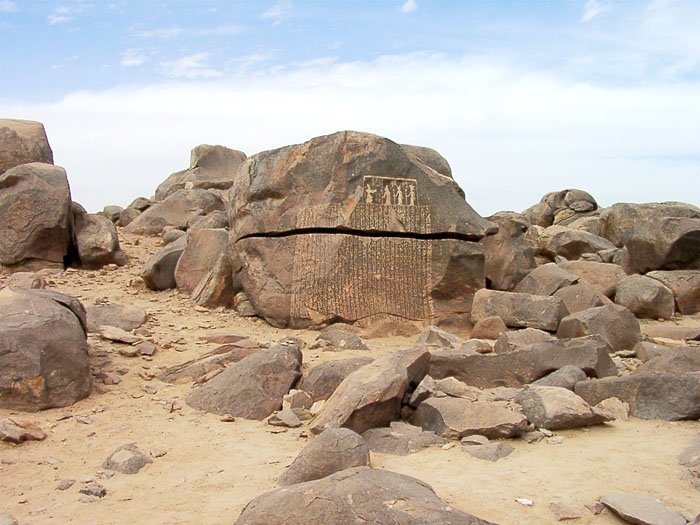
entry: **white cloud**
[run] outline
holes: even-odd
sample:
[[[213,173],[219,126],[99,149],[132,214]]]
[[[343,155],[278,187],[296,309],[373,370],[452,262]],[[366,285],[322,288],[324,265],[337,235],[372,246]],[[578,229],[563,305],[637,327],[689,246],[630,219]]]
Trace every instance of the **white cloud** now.
[[[403,13],[410,13],[416,11],[418,8],[418,4],[416,0],[407,0],[399,7],[399,11]]]
[[[145,30],[137,33],[137,36],[144,38],[161,38],[165,39],[177,37],[185,32],[181,27],[170,27],[168,28],[158,28],[149,30]]]
[[[161,63],[160,68],[162,73],[166,76],[172,78],[185,78],[189,79],[206,78],[211,78],[223,76],[221,72],[211,68],[207,63],[210,53],[198,52],[173,61],[165,61]]]
[[[0,1],[0,12],[17,12],[18,8],[16,4],[12,1],[6,0],[2,1]]]
[[[122,53],[121,65],[125,67],[135,67],[143,65],[148,59],[148,56],[139,49],[131,48]]]
[[[196,36],[221,36],[238,34],[244,31],[245,27],[234,24],[221,24],[221,25],[200,29],[191,31]]]
[[[69,22],[75,19],[73,10],[65,6],[58,6],[48,17],[49,24],[52,25]]]
[[[292,4],[291,0],[279,0],[278,2],[266,10],[261,16],[261,18],[266,19],[273,19],[273,25],[278,25],[291,10],[292,8]]]
[[[448,160],[471,205],[483,215],[505,209],[522,210],[537,202],[547,192],[574,186],[590,192],[603,206],[622,201],[698,200],[690,191],[700,179],[700,147],[697,141],[697,124],[700,120],[700,82],[617,88],[569,82],[550,74],[526,71],[492,59],[449,59],[440,55],[413,54],[383,57],[370,62],[312,62],[279,72],[252,71],[232,78],[215,78],[72,94],[54,103],[32,104],[2,100],[3,113],[44,122],[57,164],[67,168],[74,198],[93,212],[108,204],[125,205],[139,195],[148,196],[171,173],[188,166],[190,149],[200,143],[222,144],[251,154],[346,128],[377,133],[399,142],[425,145],[439,150]],[[206,55],[197,53],[171,66],[172,77],[190,77],[209,68]]]
[[[581,22],[584,23],[589,22],[598,16],[606,12],[611,10],[611,6],[608,1],[604,0],[588,0],[584,6],[583,15],[582,13]]]

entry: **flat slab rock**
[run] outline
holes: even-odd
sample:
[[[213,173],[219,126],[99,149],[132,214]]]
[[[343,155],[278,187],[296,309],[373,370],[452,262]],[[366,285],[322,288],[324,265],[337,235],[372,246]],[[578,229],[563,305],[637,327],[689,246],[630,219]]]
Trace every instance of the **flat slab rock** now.
[[[386,454],[401,456],[407,455],[418,451],[423,448],[435,445],[441,445],[449,442],[431,431],[426,431],[416,426],[403,422],[392,422],[389,427],[370,429],[364,432],[362,435],[372,452]]]
[[[667,508],[662,502],[648,495],[619,493],[606,495],[600,501],[607,507],[624,520],[634,524],[647,525],[686,525],[687,521],[683,516],[676,512]]]
[[[288,525],[307,525],[311,523],[337,524],[366,523],[405,525],[487,525],[491,523],[457,509],[441,501],[429,485],[414,478],[384,470],[373,469],[366,467],[356,467],[341,471],[324,478],[278,489],[261,495],[248,503],[237,520],[235,525],[265,525],[281,523]]]
[[[147,315],[146,311],[136,306],[117,304],[102,305],[90,306],[86,307],[88,327],[88,332],[98,332],[100,326],[106,325],[116,327],[126,331],[130,331],[139,327],[145,323],[147,319]]]

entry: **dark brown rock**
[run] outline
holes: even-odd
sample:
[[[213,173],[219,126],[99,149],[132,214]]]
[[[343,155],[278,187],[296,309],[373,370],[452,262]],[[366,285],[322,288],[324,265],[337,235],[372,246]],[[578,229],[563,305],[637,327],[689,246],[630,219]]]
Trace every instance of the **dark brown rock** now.
[[[124,227],[128,225],[144,211],[150,207],[153,203],[151,200],[143,197],[138,197],[121,212],[117,222],[117,226]]]
[[[276,345],[268,349],[257,352],[230,366],[204,385],[194,390],[187,396],[186,401],[191,407],[220,415],[230,414],[235,417],[262,420],[276,410],[281,408],[283,396],[289,392],[301,375],[300,370],[302,359],[301,350],[295,345]]]
[[[592,407],[584,400],[569,389],[553,386],[526,386],[516,397],[516,402],[520,404],[527,419],[537,427],[552,430],[568,429],[599,424],[615,419],[612,415],[603,409]]]
[[[88,360],[85,323],[85,310],[77,300],[59,293],[46,290],[13,290],[6,288],[0,291],[0,384],[0,407],[15,410],[35,411],[48,408],[68,406],[89,395],[91,388],[91,378]]]
[[[490,288],[505,291],[513,291],[520,281],[531,271],[536,268],[534,248],[526,241],[525,233],[530,225],[529,221],[522,216],[502,212],[489,217],[488,220],[498,225],[499,229],[498,233],[483,238],[480,242],[484,248],[485,256],[485,275]]]
[[[673,292],[659,281],[642,275],[631,275],[623,280],[618,284],[615,296],[615,303],[626,307],[638,318],[663,319],[671,319],[675,310],[675,303]]]
[[[29,163],[15,167],[0,175],[0,263],[7,266],[21,264],[32,261],[64,264],[72,245],[72,230],[71,195],[65,170],[61,167],[40,163]]]
[[[108,264],[115,264],[122,265],[126,263],[126,256],[121,250],[115,225],[111,220],[100,214],[85,214],[79,213],[74,215],[76,244],[81,265],[85,268],[91,269],[100,268]]]
[[[432,352],[428,375],[436,379],[452,376],[469,385],[481,388],[491,388],[500,386],[513,387],[520,387],[567,365],[574,365],[583,370],[590,376],[601,377],[616,375],[617,370],[609,354],[610,347],[601,336],[590,336],[568,340],[553,340],[529,345],[520,350],[502,354],[474,355],[466,355],[453,351]]]
[[[176,265],[174,276],[178,290],[189,295],[214,267],[222,254],[228,257],[228,232],[223,229],[200,229],[188,234],[186,247]]]
[[[560,289],[575,284],[580,278],[562,269],[554,263],[549,263],[535,269],[522,279],[519,284],[515,287],[514,291],[518,293],[547,296],[553,295]]]
[[[573,391],[576,383],[577,383],[586,379],[586,373],[578,367],[571,365],[567,365],[537,380],[532,382],[532,385],[564,388]]]
[[[363,437],[347,428],[332,428],[324,431],[302,450],[289,467],[278,480],[278,485],[287,486],[323,478],[341,470],[353,467],[370,466],[369,448]]]
[[[571,314],[591,308],[612,304],[611,300],[589,284],[583,282],[563,288],[557,291],[554,296],[560,298],[564,303],[567,309]]]
[[[453,178],[451,167],[448,162],[440,153],[433,149],[428,147],[402,144],[399,146],[410,156],[416,157],[423,164],[434,170],[441,175],[451,178]]]
[[[639,323],[630,310],[623,306],[617,305],[606,305],[577,312],[566,317],[562,320],[557,331],[557,338],[574,338],[597,334],[602,336],[610,346],[613,351],[632,349],[641,339],[641,332]]]
[[[588,284],[603,294],[608,297],[613,297],[618,283],[627,277],[625,271],[617,264],[577,260],[579,261],[563,261],[557,264],[564,270],[579,277],[580,281]]]
[[[196,305],[211,308],[215,308],[220,306],[229,307],[233,305],[235,294],[240,289],[240,285],[234,278],[229,255],[226,253],[222,253],[212,268],[202,279],[192,292],[190,299]]]
[[[150,289],[157,290],[164,290],[176,287],[175,274],[175,269],[178,261],[186,247],[187,241],[185,236],[167,245],[160,250],[145,263],[140,271],[139,275]]]
[[[475,294],[471,312],[472,322],[476,323],[485,318],[495,316],[501,317],[507,326],[512,327],[524,328],[528,327],[551,331],[556,330],[560,320],[568,315],[565,305],[561,299],[554,297],[535,296],[533,295],[482,289]]]
[[[360,357],[328,361],[315,366],[309,372],[299,383],[298,388],[307,392],[311,395],[314,402],[317,401],[328,399],[338,386],[348,375],[363,366],[372,362],[374,358],[368,357]]]
[[[386,454],[403,456],[416,452],[423,448],[435,445],[442,445],[448,441],[433,432],[424,430],[419,427],[403,422],[391,422],[390,427],[376,428],[367,430],[362,435],[366,442],[372,452]]]
[[[287,525],[307,525],[311,523],[348,524],[357,522],[359,515],[364,523],[407,525],[417,524],[426,525],[490,525],[486,521],[453,508],[440,500],[430,486],[414,478],[385,470],[373,469],[366,467],[353,467],[324,478],[272,491],[257,497],[246,505],[235,525],[265,525],[280,523]],[[401,502],[400,505],[388,505],[387,502]]]
[[[0,119],[0,175],[10,169],[23,164],[34,163],[40,163],[53,164],[53,155],[43,125],[35,121],[11,119]]]
[[[444,330],[442,330],[434,326],[427,326],[421,333],[417,339],[415,344],[442,348],[458,348],[463,342],[459,337]]]
[[[147,314],[143,309],[135,306],[119,304],[107,304],[103,305],[88,306],[86,310],[87,314],[88,332],[98,332],[100,326],[105,325],[117,327],[123,330],[130,331],[139,327],[145,323],[147,319]]]
[[[624,241],[625,247],[629,255],[629,264],[637,273],[644,273],[654,270],[687,270],[700,269],[700,218],[668,217],[660,217],[638,223],[625,234]]]
[[[678,270],[674,271],[657,271],[649,272],[647,276],[659,281],[671,290],[673,293],[677,310],[681,315],[689,315],[700,311],[700,270]]]
[[[579,259],[583,254],[594,253],[615,248],[614,244],[602,237],[580,230],[558,225],[554,225],[545,229],[539,239],[541,251],[551,258],[558,256],[562,256],[570,260]]]
[[[114,224],[116,224],[123,209],[121,206],[115,205],[108,205],[103,208],[103,210],[99,213],[108,219]]]
[[[534,343],[546,341],[554,338],[551,334],[545,331],[532,328],[512,331],[502,333],[497,339],[493,349],[494,353],[503,353],[521,349],[523,347]]]
[[[502,332],[507,332],[508,328],[499,316],[492,316],[479,320],[474,326],[470,334],[472,338],[479,339],[488,339],[493,340],[498,339]]]
[[[225,211],[216,210],[208,214],[194,217],[187,222],[187,231],[192,232],[201,229],[221,229],[219,228],[227,229],[229,228],[228,215]]]
[[[685,347],[673,347],[667,348],[664,352],[657,356],[647,360],[636,369],[633,373],[660,372],[680,373],[691,372],[700,372],[700,348],[687,346]]]

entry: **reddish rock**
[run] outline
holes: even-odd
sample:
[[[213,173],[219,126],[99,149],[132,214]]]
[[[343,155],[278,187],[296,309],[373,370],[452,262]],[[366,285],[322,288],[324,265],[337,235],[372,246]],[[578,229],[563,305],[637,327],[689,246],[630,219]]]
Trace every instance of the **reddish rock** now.
[[[554,296],[560,298],[564,303],[568,311],[572,314],[590,308],[612,304],[611,300],[591,285],[582,282],[577,284],[563,288],[557,291]]]

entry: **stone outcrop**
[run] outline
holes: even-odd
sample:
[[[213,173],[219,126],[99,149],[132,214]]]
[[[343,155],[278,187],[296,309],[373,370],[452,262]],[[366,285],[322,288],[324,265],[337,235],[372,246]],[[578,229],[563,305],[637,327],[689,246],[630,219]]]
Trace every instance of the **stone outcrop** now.
[[[561,322],[557,331],[557,337],[564,338],[574,338],[597,334],[602,336],[610,346],[613,351],[632,349],[641,339],[641,332],[639,323],[630,310],[623,306],[613,304],[580,311],[565,317]]]
[[[392,141],[370,134],[347,131],[313,139],[305,143],[256,154],[241,165],[230,196],[231,252],[234,258],[234,269],[257,313],[275,326],[304,328],[336,321],[369,323],[380,318],[418,322],[469,312],[474,291],[484,286],[484,248],[475,241],[498,230],[496,226],[479,216],[465,201],[463,192],[452,179],[423,164]]]
[[[562,269],[554,263],[549,263],[535,269],[522,279],[519,284],[515,287],[514,292],[535,295],[549,296],[554,294],[560,289],[575,284],[579,280],[578,276],[572,274]]]
[[[200,282],[213,268],[221,255],[228,256],[228,232],[223,229],[200,229],[188,234],[186,247],[178,260],[174,274],[175,279],[178,290],[190,295]]]
[[[654,270],[687,270],[700,269],[700,218],[670,217],[659,217],[638,223],[625,234],[624,243],[629,256],[629,264],[637,273],[644,273]]]
[[[675,271],[656,271],[650,272],[645,276],[655,279],[660,282],[671,290],[674,296],[677,311],[683,315],[689,315],[700,311],[700,270],[677,270]]]
[[[36,163],[53,164],[53,155],[43,126],[40,122],[12,119],[0,119],[0,175],[10,169],[23,164]]]
[[[110,219],[100,214],[86,214],[79,213],[74,214],[75,234],[79,260],[83,268],[94,269],[110,264],[122,265],[126,263],[126,256],[121,250],[116,227]]]
[[[508,327],[526,328],[531,327],[555,332],[561,319],[569,314],[562,300],[556,297],[538,296],[527,294],[481,289],[474,296],[471,315],[472,322],[476,323],[488,317],[499,316]]]
[[[638,318],[665,319],[671,319],[675,310],[675,302],[673,292],[659,281],[642,275],[631,275],[618,284],[615,296],[615,303],[626,307]]]
[[[566,189],[560,191],[550,192],[543,196],[539,203],[524,211],[523,214],[533,225],[537,225],[545,228],[568,220],[572,220],[577,217],[596,211],[598,207],[594,198],[585,191],[577,189]]]
[[[489,217],[488,220],[498,225],[499,229],[498,233],[483,238],[480,242],[484,248],[485,256],[485,276],[490,288],[505,291],[513,291],[518,284],[528,273],[536,268],[535,255],[535,250],[526,240],[525,236],[530,224],[524,217],[517,214],[506,212],[501,212]]]
[[[614,296],[616,289],[618,283],[628,276],[618,264],[589,261],[578,260],[580,261],[563,261],[557,264],[564,270],[579,277],[580,281],[588,284],[606,296],[611,298]]]

